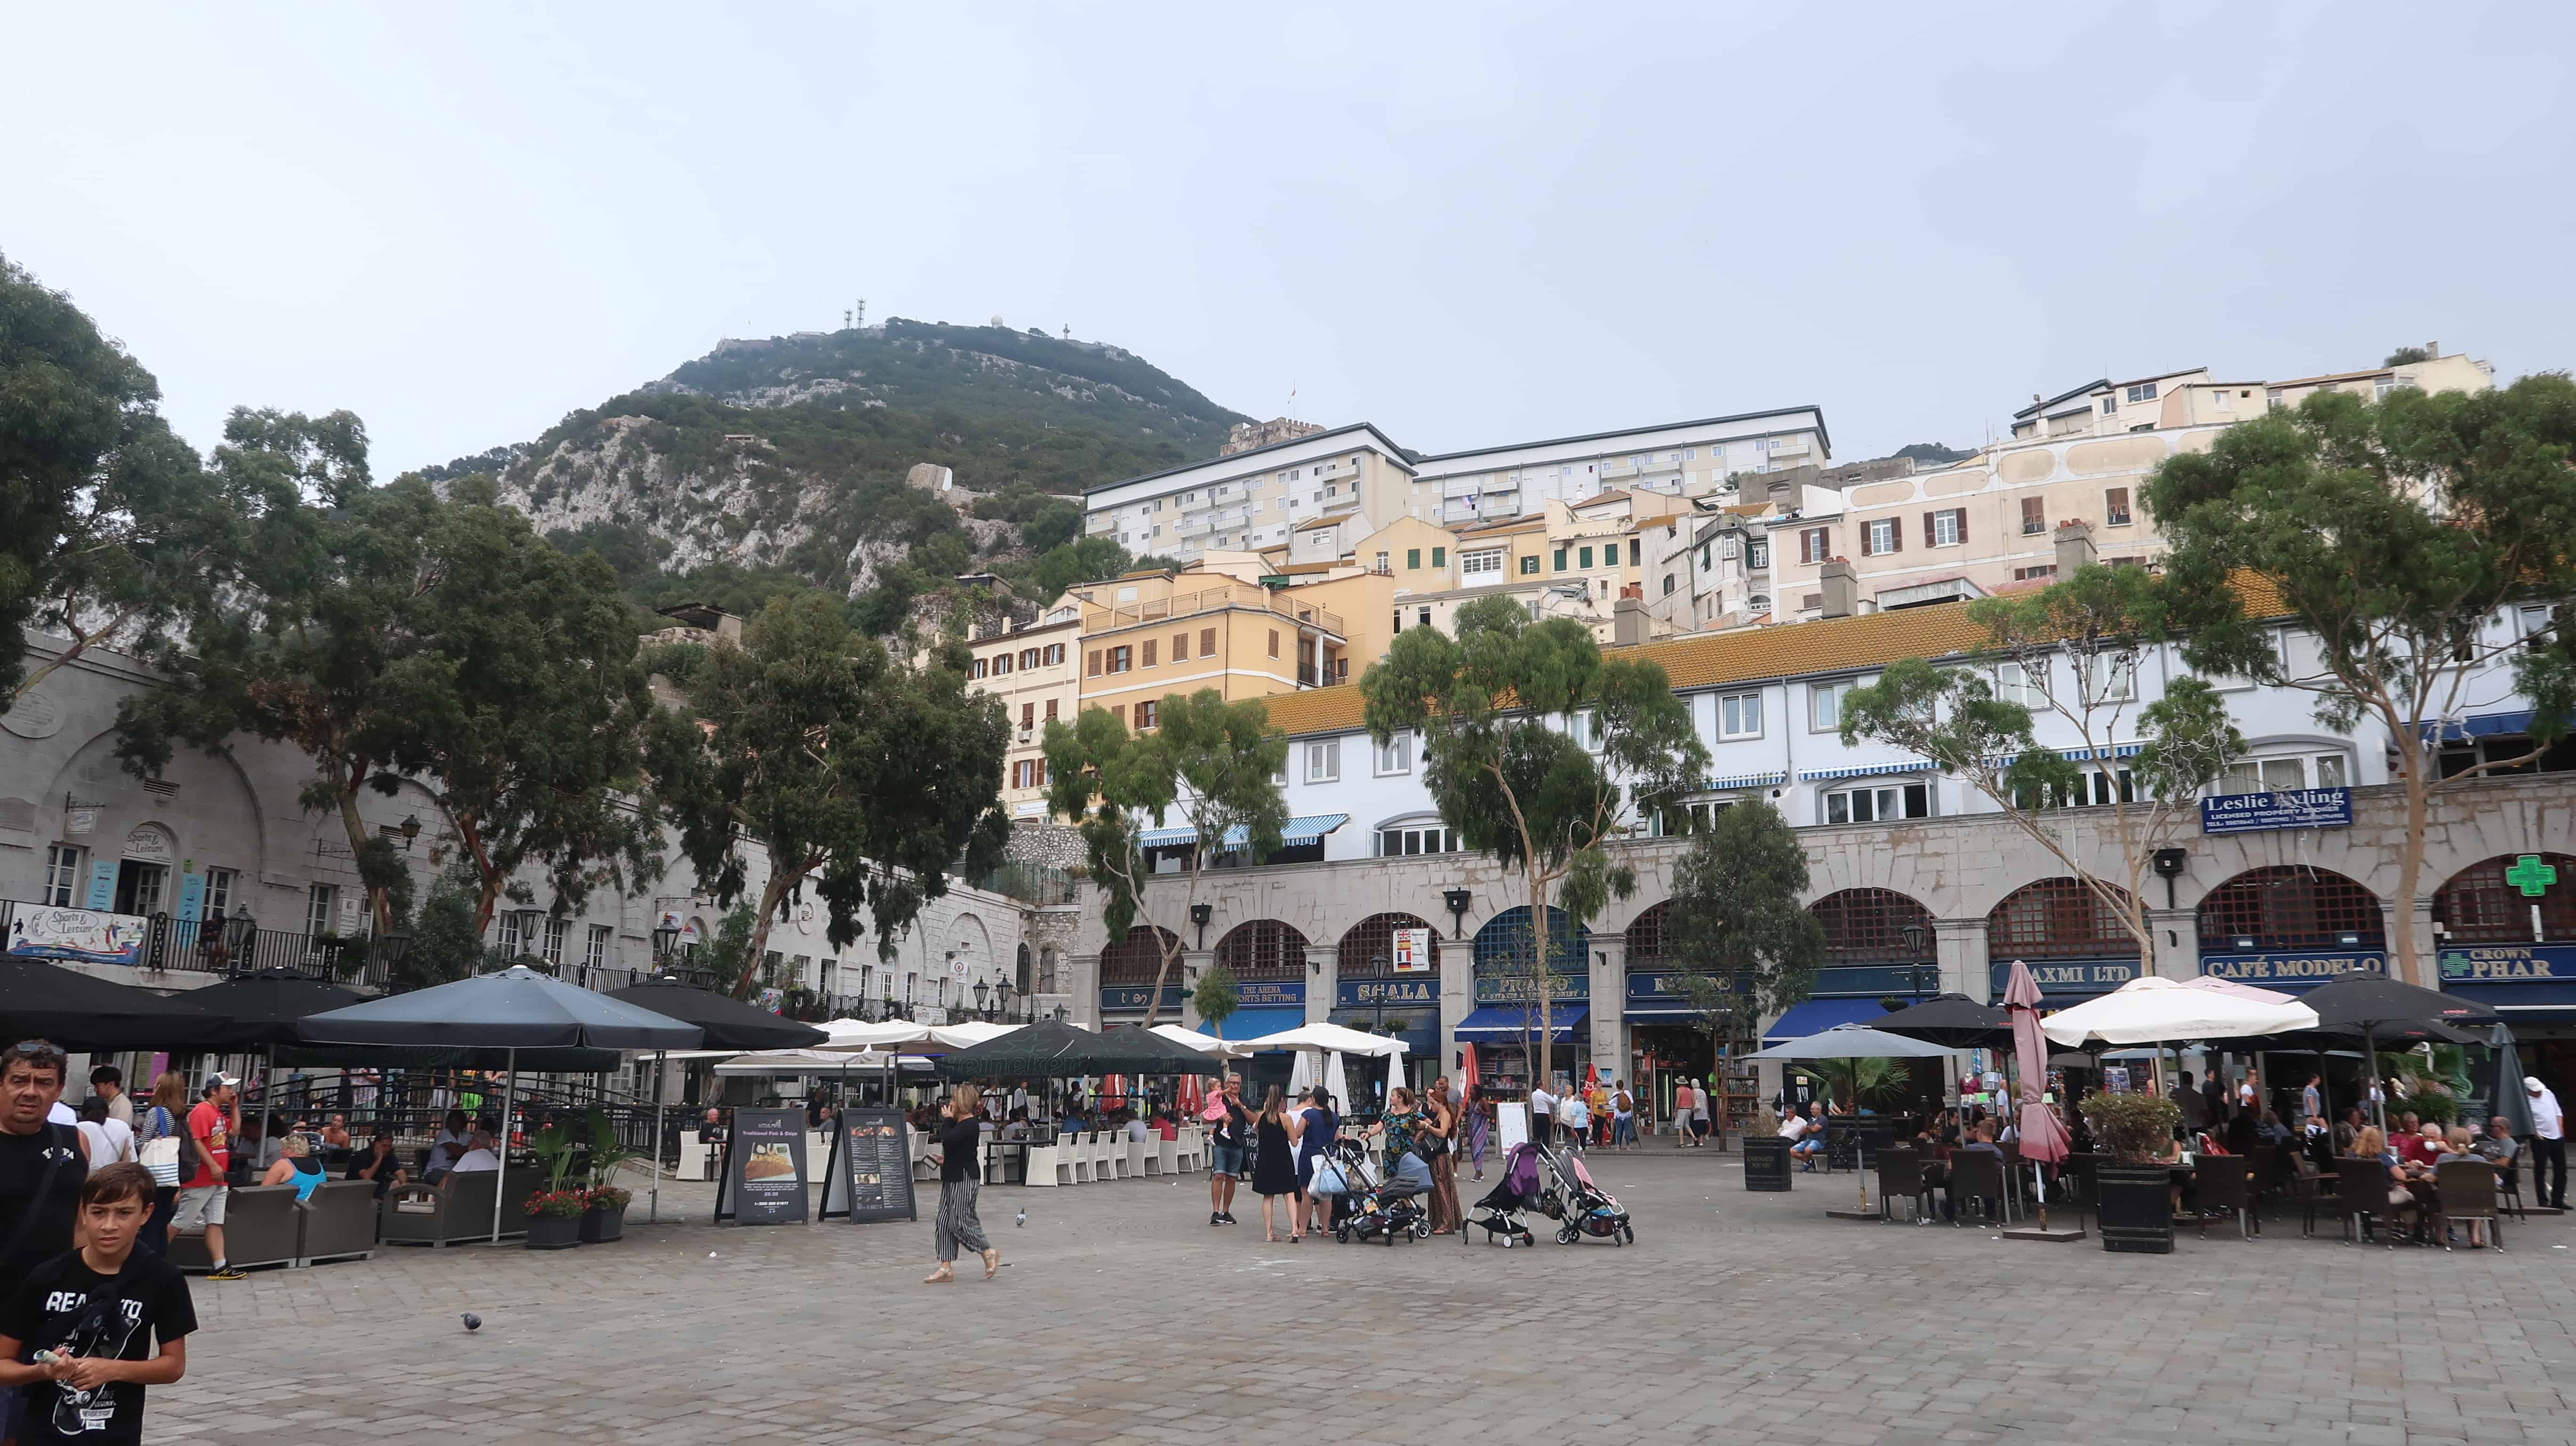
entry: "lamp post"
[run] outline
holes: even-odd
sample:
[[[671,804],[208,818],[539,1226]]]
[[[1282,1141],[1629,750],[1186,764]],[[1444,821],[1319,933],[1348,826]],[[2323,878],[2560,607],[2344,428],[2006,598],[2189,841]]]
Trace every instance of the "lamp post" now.
[[[1462,887],[1444,890],[1444,903],[1453,916],[1453,942],[1461,938],[1463,915],[1470,907],[1472,900],[1472,891]]]
[[[667,922],[651,931],[653,959],[658,964],[666,962],[682,930]]]
[[[1197,932],[1197,948],[1204,950],[1204,933],[1213,916],[1213,907],[1212,903],[1202,901],[1193,903],[1189,906],[1188,915]]]
[[[250,912],[244,911],[229,918],[225,924],[223,942],[227,959],[231,961],[236,969],[256,967],[256,947],[257,921]]]
[[[1006,979],[997,982],[995,986],[995,1005],[994,1016],[1001,1021],[1008,1021],[1010,1017],[1011,999],[1014,991],[1010,982]]]
[[[1922,952],[1927,931],[1922,925],[1909,923],[1900,930],[1907,953],[1909,979],[1915,1003],[1920,1004],[1923,998],[1923,971]]]
[[[399,828],[405,851],[410,852],[414,843],[421,831],[422,825],[416,814],[406,816]]]
[[[985,981],[978,980],[972,990],[977,1016],[988,1020],[992,1017],[987,1009],[990,987]]]
[[[1390,958],[1384,954],[1374,955],[1371,961],[1373,973],[1376,984],[1373,990],[1373,1010],[1372,1033],[1383,1033],[1383,1007],[1387,980],[1390,974]]]

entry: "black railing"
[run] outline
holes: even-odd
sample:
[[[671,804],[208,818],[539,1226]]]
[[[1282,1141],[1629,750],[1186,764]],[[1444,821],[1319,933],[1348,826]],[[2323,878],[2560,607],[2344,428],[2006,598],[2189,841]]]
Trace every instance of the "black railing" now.
[[[117,943],[131,950],[130,963],[144,971],[234,974],[273,967],[358,987],[385,988],[401,946],[392,940],[352,939],[259,928],[251,920],[182,920],[163,913],[141,918],[140,938],[119,937]],[[25,916],[50,910],[50,906],[15,900],[0,900],[0,935],[16,939],[15,925]],[[102,952],[77,956],[92,962],[118,962]],[[138,916],[116,916],[126,922]]]

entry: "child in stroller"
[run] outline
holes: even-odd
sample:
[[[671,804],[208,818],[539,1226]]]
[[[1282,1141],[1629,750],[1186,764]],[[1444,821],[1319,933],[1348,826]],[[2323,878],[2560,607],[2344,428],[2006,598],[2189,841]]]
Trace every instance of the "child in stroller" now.
[[[1507,1153],[1498,1183],[1493,1190],[1473,1204],[1467,1225],[1484,1229],[1489,1244],[1499,1234],[1505,1247],[1534,1245],[1534,1235],[1518,1217],[1521,1211],[1543,1209],[1548,1205],[1541,1181],[1541,1158],[1536,1146],[1525,1143],[1512,1146]],[[1464,1245],[1467,1233],[1463,1228],[1459,1233]]]
[[[1382,1239],[1391,1247],[1399,1237],[1426,1238],[1430,1232],[1429,1218],[1420,1200],[1421,1190],[1407,1181],[1379,1182],[1368,1168],[1365,1149],[1358,1140],[1344,1139],[1335,1146],[1342,1174],[1349,1187],[1336,1206],[1347,1204],[1349,1214],[1342,1216],[1338,1209],[1333,1232],[1338,1243]]]

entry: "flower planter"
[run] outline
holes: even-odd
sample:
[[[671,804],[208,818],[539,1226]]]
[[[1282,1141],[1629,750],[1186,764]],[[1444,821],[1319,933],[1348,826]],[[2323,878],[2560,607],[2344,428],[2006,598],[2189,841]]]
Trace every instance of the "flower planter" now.
[[[2095,1169],[2099,1197],[2098,1222],[2105,1251],[2135,1253],[2170,1253],[2174,1250],[2169,1188],[2171,1174],[2163,1164],[2133,1164],[2104,1162]]]
[[[578,1241],[584,1244],[606,1243],[621,1240],[625,1205],[611,1207],[592,1206],[579,1217]]]
[[[1790,1141],[1783,1136],[1746,1138],[1742,1140],[1745,1188],[1749,1191],[1768,1192],[1787,1192],[1792,1189]]]
[[[581,1243],[582,1216],[577,1215],[537,1215],[529,1217],[525,1243],[529,1250],[556,1250],[573,1248]]]

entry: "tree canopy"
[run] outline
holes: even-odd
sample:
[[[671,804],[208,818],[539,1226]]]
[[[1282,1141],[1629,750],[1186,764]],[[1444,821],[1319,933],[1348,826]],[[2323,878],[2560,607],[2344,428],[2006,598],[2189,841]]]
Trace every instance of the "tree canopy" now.
[[[1803,901],[1810,877],[1805,852],[1785,818],[1767,800],[1756,799],[1721,808],[1675,866],[1666,933],[1668,962],[1684,973],[1682,994],[1720,1040],[1751,1038],[1761,1016],[1774,1015],[1808,997],[1826,946],[1822,926]]]
[[[943,640],[914,668],[851,627],[832,598],[809,594],[774,599],[746,629],[743,644],[711,647],[684,688],[695,720],[666,712],[654,729],[649,772],[697,875],[723,904],[754,898],[757,922],[733,987],[738,996],[752,986],[772,923],[810,886],[826,906],[828,939],[837,947],[856,942],[865,909],[885,958],[928,900],[944,895],[952,867],[980,875],[997,862],[1009,828],[998,799],[1010,728],[998,699],[966,690],[967,652],[955,639]]]
[[[1539,1005],[1538,1079],[1551,1068],[1552,990],[1547,984],[1550,903],[1583,924],[1635,888],[1634,868],[1612,862],[1604,847],[1633,806],[1637,818],[1650,818],[1673,803],[1705,774],[1708,756],[1662,666],[1641,657],[1605,657],[1587,628],[1567,618],[1532,624],[1517,600],[1493,596],[1458,609],[1454,638],[1431,627],[1407,629],[1362,677],[1366,725],[1380,747],[1405,734],[1422,741],[1423,780],[1444,821],[1468,848],[1491,855],[1520,875],[1535,940],[1531,985]]]
[[[2430,393],[2401,387],[2377,402],[2330,391],[2223,431],[2208,451],[2167,458],[2141,491],[2170,547],[2167,576],[2199,608],[2183,652],[2194,667],[2312,693],[2320,722],[2342,733],[2378,723],[2407,794],[2407,824],[2395,897],[2418,897],[2430,799],[2443,788],[2533,759],[2567,732],[2576,696],[2558,600],[2576,590],[2576,468],[2576,383],[2544,373],[2495,391]],[[2506,668],[2533,705],[2527,750],[2479,759],[2446,774],[2439,753]],[[2249,614],[2234,580],[2255,578],[2304,633],[2288,650],[2273,618]],[[2396,929],[2391,958],[2409,981],[2425,984],[2412,927]]]

